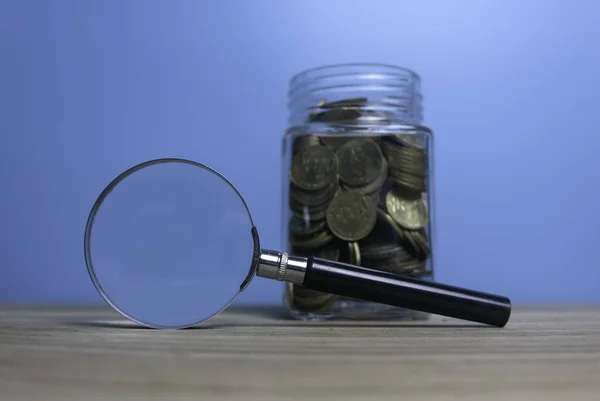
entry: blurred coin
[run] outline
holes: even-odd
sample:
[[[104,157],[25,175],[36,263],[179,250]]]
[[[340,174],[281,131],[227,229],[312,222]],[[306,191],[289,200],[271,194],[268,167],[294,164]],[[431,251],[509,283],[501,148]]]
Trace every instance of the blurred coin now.
[[[398,224],[405,228],[413,230],[423,228],[428,222],[428,211],[427,206],[422,196],[415,196],[415,192],[403,190],[399,187],[393,187],[386,195],[386,207],[387,211]]]
[[[303,205],[310,206],[314,206],[321,205],[330,200],[335,194],[338,188],[337,182],[335,182],[322,189],[314,191],[306,191],[298,187],[292,183],[290,186],[290,195],[299,203]]]
[[[411,257],[402,247],[399,243],[387,242],[382,241],[382,243],[375,245],[375,244],[368,247],[364,246],[362,248],[361,254],[363,258],[373,260],[381,260],[389,258],[397,254],[399,258],[403,260],[410,259]]]
[[[375,260],[373,259],[363,258],[363,266],[368,268],[402,274],[409,274],[422,266],[425,262],[414,259],[407,260],[402,258],[401,254],[395,254],[388,258]]]
[[[381,150],[382,142],[382,136],[376,135],[372,135],[374,136],[370,136],[369,139],[373,140],[380,148]]]
[[[315,145],[319,145],[319,138],[314,135],[301,135],[295,137],[293,143],[292,151],[294,155],[308,147]]]
[[[396,136],[396,139],[403,145],[420,151],[424,151],[426,146],[426,136],[421,134],[415,133],[411,134],[408,133],[404,134],[400,134]]]
[[[293,251],[293,255],[297,256],[308,257],[314,257],[334,261],[338,261],[340,258],[340,251],[339,244],[330,242],[330,243],[320,248],[296,248],[292,247]]]
[[[427,184],[426,179],[422,176],[413,175],[408,173],[390,168],[389,173],[390,178],[393,180],[394,184],[404,188],[411,191],[421,192],[425,192],[427,189]]]
[[[363,97],[354,98],[344,99],[337,101],[325,103],[319,106],[324,109],[333,108],[358,107],[362,107],[368,105],[368,98]]]
[[[376,192],[369,194],[365,194],[371,199],[372,203],[375,207],[378,207],[380,204],[381,199],[380,192],[378,191],[374,191]]]
[[[398,241],[407,252],[414,257],[419,257],[422,253],[421,249],[415,238],[411,235],[411,231],[403,228],[395,222],[395,220],[385,211],[381,209],[377,209],[377,214],[387,222],[392,228],[398,237]],[[413,231],[414,233],[419,232],[417,231]]]
[[[371,108],[369,109],[365,108],[369,105],[367,98],[352,98],[326,103],[320,102],[317,106],[317,110],[309,114],[309,122],[319,122],[353,124],[379,124],[390,121],[393,117],[393,113],[378,109]]]
[[[400,260],[407,260],[412,258],[412,254],[403,247],[399,235],[384,215],[388,214],[381,210],[378,210],[376,224],[374,228],[368,236],[359,242],[361,254],[364,258],[375,260],[384,259],[395,256]]]
[[[406,132],[388,136],[391,139],[396,142],[400,145],[412,148],[419,151],[425,151],[426,145],[426,138],[424,134],[418,133],[413,132],[413,133]]]
[[[315,312],[318,311],[324,311],[331,303],[335,297],[331,294],[309,289],[300,285],[293,284],[288,289],[290,296],[295,307],[300,310]]]
[[[362,265],[361,264],[361,254],[359,246],[357,242],[349,242],[348,245],[350,258],[350,262],[348,263],[358,266]]]
[[[424,154],[414,150],[408,147],[399,147],[400,159],[398,165],[393,167],[403,170],[412,174],[426,176],[428,175],[428,163],[427,156]]]
[[[327,209],[326,217],[328,226],[335,236],[343,240],[350,241],[357,241],[367,236],[374,227],[376,220],[376,208],[371,199],[367,196],[357,191],[356,190],[339,192],[331,201]]]
[[[299,202],[293,197],[289,197],[289,203],[290,209],[294,215],[303,220],[308,220],[312,221],[321,220],[325,218],[328,205],[329,205],[329,201],[322,204],[314,205],[305,205]]]
[[[394,117],[393,113],[387,112],[382,110],[362,109],[359,116],[355,119],[354,123],[367,125],[372,124],[380,124],[389,123]]]
[[[427,259],[431,253],[430,243],[429,242],[427,233],[423,230],[418,230],[414,231],[405,231],[405,235],[409,238],[409,241],[415,245],[414,249],[415,255],[418,259],[423,260]]]
[[[289,196],[289,205],[292,210],[303,210],[307,209],[311,212],[315,212],[317,211],[326,209],[331,199],[325,199],[325,201],[321,203],[317,203],[308,205],[301,202],[297,200],[295,196]],[[336,191],[334,195],[340,191]]]
[[[388,169],[388,165],[386,159],[382,158],[381,168],[378,176],[374,180],[367,184],[362,186],[358,186],[346,184],[342,184],[342,188],[346,190],[350,190],[354,189],[360,192],[368,195],[372,195],[377,193],[377,200],[379,197],[379,191],[384,184],[387,178]]]
[[[294,156],[291,169],[291,179],[296,186],[307,191],[312,191],[322,189],[333,183],[337,180],[338,168],[338,163],[336,155],[329,147],[318,145],[310,145]]]
[[[332,304],[336,297],[330,294],[321,293],[315,295],[305,296],[301,296],[295,295],[293,299],[293,303],[296,308],[301,311],[308,312],[317,313],[321,313],[328,312],[331,308]],[[298,288],[294,291],[297,292]]]
[[[341,146],[346,143],[356,138],[357,137],[332,134],[330,135],[322,135],[319,137],[322,143],[327,146],[331,147],[333,150],[337,150]]]
[[[426,159],[426,153],[424,149],[417,148],[409,146],[403,145],[394,145],[398,147],[397,148],[402,154],[404,158],[409,158],[414,160],[415,161],[425,161]]]
[[[346,108],[342,109],[338,108],[334,108],[329,110],[312,114],[310,116],[310,122],[316,123],[323,122],[331,123],[350,122],[356,120],[360,118],[361,114],[360,110],[356,108]]]
[[[329,298],[330,294],[310,289],[307,288],[301,285],[295,285],[294,288],[294,296],[297,298]]]
[[[304,237],[292,237],[290,240],[291,244],[296,248],[301,249],[309,249],[322,247],[328,243],[333,239],[333,235],[328,231],[324,231],[319,233]]]
[[[419,270],[423,270],[425,267],[425,261],[420,260],[416,259],[409,259],[411,260],[399,261],[395,261],[395,263],[388,265],[392,268],[397,272],[402,273],[412,273]]]
[[[315,233],[323,231],[326,229],[326,220],[318,221],[314,221],[302,219],[297,216],[293,216],[290,220],[288,224],[288,228],[290,233],[295,236],[308,236]]]
[[[421,264],[410,272],[410,276],[417,277],[421,278],[429,276],[429,277],[433,276],[431,271],[427,269],[427,265],[426,261],[422,261]]]
[[[358,138],[346,143],[339,148],[336,153],[339,165],[339,178],[344,182],[350,185],[357,186],[362,186],[372,182],[381,175],[383,160],[383,155],[378,145],[373,141],[366,138]]]
[[[400,173],[407,173],[415,175],[425,176],[428,175],[426,159],[424,155],[420,154],[416,154],[408,148],[400,146],[389,141],[383,141],[382,144],[383,153],[387,159],[390,169],[395,170]]]
[[[338,261],[340,256],[340,251],[339,247],[331,245],[329,245],[317,250],[314,252],[314,256],[319,258],[328,260],[333,261]]]
[[[305,206],[298,209],[292,209],[293,214],[297,217],[302,219],[311,221],[315,222],[323,220],[326,216],[326,209],[318,210],[312,210]]]
[[[347,107],[345,108],[341,108],[333,109],[317,113],[312,113],[310,116],[310,122],[319,122],[331,124],[356,125],[368,125],[389,123],[393,118],[393,114],[378,110],[361,109],[359,108]]]

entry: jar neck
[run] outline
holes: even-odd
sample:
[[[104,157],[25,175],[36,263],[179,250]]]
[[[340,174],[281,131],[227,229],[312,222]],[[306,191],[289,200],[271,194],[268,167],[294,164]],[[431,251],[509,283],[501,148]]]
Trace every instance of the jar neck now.
[[[314,68],[295,75],[290,81],[288,94],[289,124],[295,126],[311,123],[320,123],[340,125],[378,125],[394,122],[401,122],[419,126],[422,122],[422,96],[420,90],[420,77],[412,71],[401,67],[378,64],[342,64]]]

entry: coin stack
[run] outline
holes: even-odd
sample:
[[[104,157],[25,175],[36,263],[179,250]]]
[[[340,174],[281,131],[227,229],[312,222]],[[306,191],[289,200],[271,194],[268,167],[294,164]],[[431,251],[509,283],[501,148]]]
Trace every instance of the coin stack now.
[[[427,175],[428,167],[427,160],[423,145],[419,143],[419,137],[408,135],[392,135],[386,137],[386,140],[382,142],[382,148],[389,165],[389,174],[398,184],[416,193],[427,191]]]
[[[426,201],[428,166],[426,149],[419,136],[411,132],[385,133],[378,136],[344,135],[308,135],[295,137],[292,146],[293,159],[290,170],[289,207],[292,215],[288,225],[290,252],[299,256],[311,256],[363,266],[367,268],[421,277],[430,276],[427,265],[430,254],[430,245],[428,233],[429,213]],[[291,284],[288,293],[295,308],[303,312],[328,313],[336,302],[333,295],[310,290]],[[325,110],[310,116],[311,121],[326,122],[360,118],[362,108],[369,104],[366,99],[360,98],[319,105],[319,110]]]

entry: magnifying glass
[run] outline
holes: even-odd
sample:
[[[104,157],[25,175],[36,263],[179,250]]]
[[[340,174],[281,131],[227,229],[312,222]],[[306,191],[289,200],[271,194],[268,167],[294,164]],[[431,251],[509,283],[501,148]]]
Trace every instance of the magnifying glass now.
[[[153,328],[183,328],[199,324],[220,313],[249,285],[254,276],[297,284],[313,290],[446,316],[501,327],[507,323],[511,309],[510,300],[505,297],[408,277],[401,275],[313,257],[303,257],[261,248],[258,233],[246,203],[237,189],[221,174],[205,165],[189,160],[168,158],[148,161],[132,167],[113,180],[98,197],[89,215],[85,231],[84,246],[86,265],[94,285],[106,302],[125,317],[141,325]]]

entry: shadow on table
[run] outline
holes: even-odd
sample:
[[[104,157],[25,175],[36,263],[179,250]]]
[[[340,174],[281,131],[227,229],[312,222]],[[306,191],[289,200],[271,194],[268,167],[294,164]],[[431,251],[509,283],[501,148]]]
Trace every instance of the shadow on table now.
[[[197,330],[218,329],[234,327],[326,327],[358,327],[415,328],[486,328],[490,326],[467,322],[462,323],[452,319],[444,322],[401,320],[388,320],[384,319],[374,320],[364,320],[360,319],[331,321],[302,321],[292,318],[285,307],[271,306],[231,306],[223,315],[245,315],[251,318],[246,321],[230,321],[231,319],[216,317],[204,323],[180,330]],[[98,319],[83,321],[70,321],[64,323],[81,327],[93,327],[107,329],[122,329],[155,330],[126,320],[119,315],[108,319]],[[251,319],[258,318],[255,322]],[[223,322],[218,320],[228,320]]]

